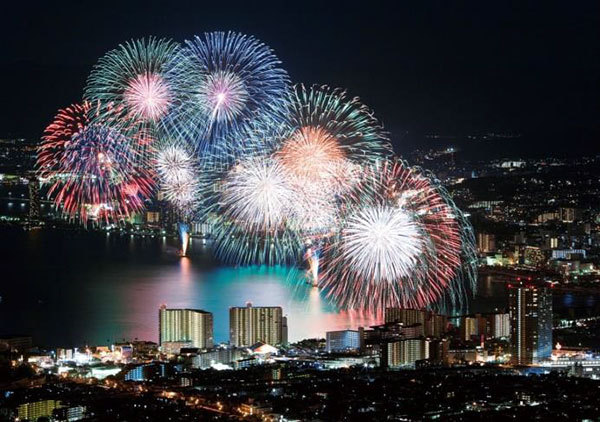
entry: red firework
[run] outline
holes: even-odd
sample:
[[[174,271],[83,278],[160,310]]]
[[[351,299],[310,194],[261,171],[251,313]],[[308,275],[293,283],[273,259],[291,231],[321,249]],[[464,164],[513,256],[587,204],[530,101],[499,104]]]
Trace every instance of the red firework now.
[[[436,305],[448,298],[452,301],[461,300],[458,296],[464,294],[463,286],[472,284],[471,273],[463,271],[463,266],[472,264],[469,258],[473,251],[472,245],[465,233],[469,229],[460,213],[441,186],[420,169],[412,168],[400,161],[386,161],[367,170],[364,179],[342,207],[342,224],[338,235],[325,249],[320,282],[327,291],[329,296],[343,308],[381,311],[387,307],[420,308]]]
[[[132,146],[132,141],[117,131],[109,127],[92,121],[97,109],[88,102],[74,104],[59,111],[54,120],[46,129],[38,150],[37,165],[39,177],[50,185],[48,192],[61,212],[74,219],[78,218],[85,222],[91,219],[103,219],[107,221],[118,221],[142,210],[146,199],[150,198],[154,190],[154,173],[140,164],[139,155]]]

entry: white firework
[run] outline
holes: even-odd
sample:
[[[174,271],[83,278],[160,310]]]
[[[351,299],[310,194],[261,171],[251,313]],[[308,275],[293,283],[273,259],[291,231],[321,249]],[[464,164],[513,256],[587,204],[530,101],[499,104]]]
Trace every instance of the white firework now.
[[[221,200],[225,215],[232,219],[250,231],[267,231],[276,230],[284,224],[288,216],[293,195],[289,181],[281,164],[277,161],[270,158],[251,158],[237,165],[229,172],[223,186],[223,191]]]
[[[408,276],[412,274],[425,247],[418,223],[414,219],[410,214],[401,208],[381,205],[362,208],[348,218],[347,224],[342,233],[341,252],[343,258],[351,270],[368,280],[379,282],[383,281],[392,282]]]
[[[169,145],[160,151],[157,156],[156,166],[162,185],[162,190],[167,200],[182,209],[190,207],[196,200],[199,187],[199,182],[193,159],[183,148],[175,145]]]

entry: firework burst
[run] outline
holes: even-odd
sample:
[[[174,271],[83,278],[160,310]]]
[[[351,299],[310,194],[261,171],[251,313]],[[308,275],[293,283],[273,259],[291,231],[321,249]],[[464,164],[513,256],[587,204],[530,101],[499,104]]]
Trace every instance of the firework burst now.
[[[102,105],[96,117],[96,122],[113,127],[127,136],[137,140],[140,146],[145,147],[157,139],[160,124],[170,111],[173,101],[172,90],[164,76],[164,65],[178,50],[178,44],[171,41],[151,37],[147,39],[132,40],[109,52],[99,60],[89,76],[84,96],[88,101]]]
[[[99,107],[92,107],[89,101],[60,110],[52,123],[47,127],[41,144],[38,150],[37,166],[40,177],[50,184],[48,195],[53,197],[55,204],[70,218],[83,220],[94,219],[119,220],[143,209],[145,200],[154,193],[153,173],[138,166],[138,159],[136,151],[129,147],[131,141],[115,129],[92,122],[91,117],[98,113]]]
[[[328,231],[335,220],[335,208],[336,196],[342,194],[351,187],[356,178],[358,167],[362,164],[373,162],[383,155],[387,155],[391,152],[386,133],[367,107],[356,98],[348,98],[344,91],[325,87],[297,85],[292,92],[287,113],[284,119],[285,133],[280,148],[275,154],[292,178],[299,193],[296,197],[299,202],[296,207],[298,223],[302,229],[312,233],[316,231]]]
[[[363,179],[349,195],[342,207],[342,221],[339,233],[325,249],[325,268],[322,274],[321,282],[331,298],[345,308],[356,309],[379,310],[394,306],[423,308],[429,306],[463,306],[467,293],[474,289],[474,269],[475,264],[472,232],[469,225],[441,186],[426,173],[418,169],[409,167],[401,161],[384,161],[367,169]]]
[[[168,144],[158,150],[156,157],[156,167],[160,182],[162,191],[166,200],[172,203],[182,212],[187,215],[192,212],[199,199],[199,193],[201,181],[201,177],[197,168],[194,160],[184,147],[176,144]]]
[[[250,125],[269,122],[281,116],[282,110],[285,110],[289,81],[287,74],[280,66],[280,62],[270,48],[253,37],[231,32],[213,32],[186,42],[185,45],[169,63],[166,75],[168,81],[173,88],[177,106],[169,118],[169,130],[174,136],[189,140],[199,151],[202,155],[212,154],[223,149],[221,143],[230,143],[234,151],[248,140],[247,135]]]
[[[216,228],[217,253],[227,261],[239,264],[277,264],[294,262],[301,250],[301,243],[298,237],[287,225],[291,214],[292,199],[294,194],[287,175],[280,163],[271,157],[257,156],[247,158],[232,167],[214,190],[217,196],[213,223]]]

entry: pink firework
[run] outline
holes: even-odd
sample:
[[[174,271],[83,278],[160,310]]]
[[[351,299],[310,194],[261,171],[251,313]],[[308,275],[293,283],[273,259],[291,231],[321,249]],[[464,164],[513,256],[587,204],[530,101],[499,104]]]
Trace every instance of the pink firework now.
[[[130,110],[135,116],[144,120],[156,122],[166,114],[171,102],[170,94],[167,86],[162,77],[154,73],[146,73],[137,76],[129,82],[124,92],[124,99]]]

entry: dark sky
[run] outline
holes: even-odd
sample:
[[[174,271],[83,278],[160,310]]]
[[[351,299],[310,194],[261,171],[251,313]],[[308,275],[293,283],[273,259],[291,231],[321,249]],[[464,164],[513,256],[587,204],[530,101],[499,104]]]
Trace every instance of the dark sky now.
[[[151,35],[182,41],[205,31],[234,30],[252,34],[274,48],[294,82],[317,83],[343,87],[362,98],[391,131],[396,147],[401,153],[422,145],[422,134],[432,132],[461,135],[494,131],[524,133],[528,149],[563,151],[579,154],[600,152],[600,1],[491,1],[455,2],[451,1],[329,2],[280,1],[275,4],[246,1],[179,1],[158,2],[48,1],[41,2],[13,1],[2,6],[0,71],[3,88],[0,115],[0,136],[19,135],[38,138],[56,110],[80,99],[88,72],[98,57],[126,40]]]

